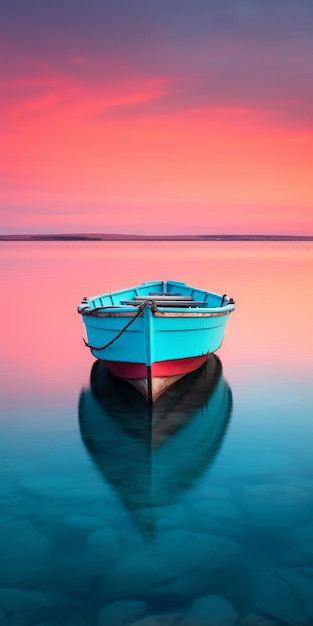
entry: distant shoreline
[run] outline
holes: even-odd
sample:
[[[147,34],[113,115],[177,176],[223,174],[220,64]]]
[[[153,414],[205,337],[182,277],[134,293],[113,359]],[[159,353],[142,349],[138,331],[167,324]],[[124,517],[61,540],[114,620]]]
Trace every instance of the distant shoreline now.
[[[20,235],[0,235],[0,241],[29,242],[39,241],[43,242],[60,241],[179,241],[221,241],[225,242],[230,241],[243,241],[250,242],[265,241],[272,242],[313,241],[313,235],[234,235],[146,235],[112,234],[38,234]]]

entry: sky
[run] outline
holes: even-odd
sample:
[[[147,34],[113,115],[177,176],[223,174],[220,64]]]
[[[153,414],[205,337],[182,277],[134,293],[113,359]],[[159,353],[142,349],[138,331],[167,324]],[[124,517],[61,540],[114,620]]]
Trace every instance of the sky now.
[[[313,234],[313,1],[307,0],[0,0],[0,233],[140,233],[155,234]]]

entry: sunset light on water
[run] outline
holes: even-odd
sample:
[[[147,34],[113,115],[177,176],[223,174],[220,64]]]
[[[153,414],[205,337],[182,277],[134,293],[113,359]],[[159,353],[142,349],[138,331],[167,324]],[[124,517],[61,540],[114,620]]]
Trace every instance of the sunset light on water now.
[[[311,618],[311,563],[313,474],[311,457],[312,431],[312,340],[307,313],[311,305],[313,266],[312,242],[139,242],[1,242],[0,261],[3,296],[10,312],[9,325],[2,326],[1,429],[1,532],[3,539],[0,573],[0,605],[6,617],[12,596],[16,600],[15,616],[25,616],[25,602],[29,606],[25,624],[30,626],[39,614],[44,625],[81,623],[85,625],[112,624],[127,618],[130,625],[173,624],[175,619],[192,626],[202,626],[216,610],[225,624],[246,624],[248,619],[267,619],[271,625],[301,625]],[[210,370],[183,379],[161,397],[150,414],[145,400],[125,382],[108,378],[83,344],[84,329],[76,308],[82,297],[134,285],[146,279],[177,279],[218,291],[226,291],[236,299],[236,309],[230,319],[221,349],[209,359]]]

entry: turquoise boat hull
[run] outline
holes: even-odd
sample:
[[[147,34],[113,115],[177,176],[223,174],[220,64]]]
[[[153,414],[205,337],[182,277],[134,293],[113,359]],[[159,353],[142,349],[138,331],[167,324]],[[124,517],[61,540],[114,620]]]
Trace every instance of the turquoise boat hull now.
[[[83,299],[78,308],[86,327],[87,337],[86,344],[96,358],[102,360],[114,374],[131,382],[152,403],[171,384],[183,376],[201,366],[213,352],[219,348],[223,340],[226,324],[236,304],[231,298],[188,286],[184,283],[173,281],[157,281],[147,283],[128,289]]]

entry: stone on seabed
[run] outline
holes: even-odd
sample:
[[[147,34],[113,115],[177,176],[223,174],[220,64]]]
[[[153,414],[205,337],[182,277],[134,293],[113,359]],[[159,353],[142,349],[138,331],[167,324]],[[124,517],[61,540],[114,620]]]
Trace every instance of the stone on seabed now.
[[[305,490],[297,487],[272,483],[246,487],[243,491],[243,496],[242,509],[245,516],[246,522],[250,525],[267,529],[282,530],[297,524],[306,518],[311,513],[311,497]]]
[[[97,622],[98,626],[127,626],[137,620],[145,616],[147,612],[146,607],[146,603],[142,601],[137,601],[121,600],[112,603],[103,608],[99,613]]]
[[[237,543],[214,535],[208,535],[201,533],[195,533],[181,529],[176,531],[169,531],[163,535],[163,541],[152,551],[142,548],[132,554],[128,554],[121,560],[110,578],[111,589],[125,596],[138,595],[148,588],[150,592],[158,593],[161,586],[180,577],[190,575],[194,576],[194,570],[205,565],[209,575],[213,575],[217,571],[225,567],[240,554],[241,548]]]
[[[197,599],[192,604],[189,614],[197,626],[234,626],[238,618],[238,614],[231,603],[221,596],[217,595],[209,595]]]
[[[313,616],[313,600],[312,596],[313,588],[313,568],[265,568],[259,579],[254,599],[254,604],[257,610],[283,622],[284,624],[292,626],[307,626],[312,622]]]
[[[5,624],[19,626],[28,626],[50,618],[51,616],[55,616],[56,612],[61,609],[64,612],[72,610],[71,601],[53,594],[36,591],[28,591],[17,588],[5,588],[0,590],[0,625]],[[1,615],[2,611],[7,621],[1,619]]]

